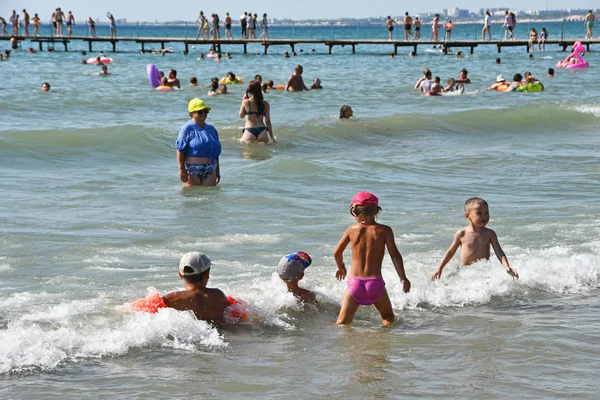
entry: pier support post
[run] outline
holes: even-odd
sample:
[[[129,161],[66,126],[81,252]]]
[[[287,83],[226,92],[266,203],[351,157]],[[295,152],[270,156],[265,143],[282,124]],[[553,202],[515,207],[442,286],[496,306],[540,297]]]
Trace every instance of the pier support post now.
[[[501,44],[499,43],[498,42],[497,47],[498,51],[496,52],[501,53]]]
[[[352,54],[355,54],[355,44],[352,44]]]
[[[221,53],[221,44],[219,44],[221,43],[217,44],[218,53]]]
[[[63,43],[65,51],[66,53],[68,50],[68,44],[67,46],[68,41],[65,39],[63,39]]]
[[[470,49],[470,53],[471,55],[474,54],[474,46],[471,46]]]
[[[114,41],[111,41],[113,50],[113,52],[116,52],[116,41],[112,40]]]
[[[39,46],[39,50],[40,52],[44,50],[43,49],[42,42],[40,41],[38,41]]]
[[[89,52],[91,53],[93,51],[92,48],[92,41],[90,40],[89,39],[88,44]]]
[[[265,42],[263,43],[264,53],[266,56],[267,54],[267,53],[269,45]],[[293,44],[292,46],[292,52],[293,50]]]
[[[294,43],[290,43],[292,53],[293,52],[295,51],[295,45]],[[265,53],[266,55],[266,52]]]
[[[332,50],[333,44],[329,43],[327,43],[328,47],[328,53],[331,55],[332,54]]]
[[[413,46],[413,53],[416,57],[417,53],[417,50],[418,46],[416,44],[414,45]]]
[[[142,54],[146,53],[145,52],[145,47],[144,42],[141,42]]]
[[[187,53],[189,53],[189,46],[187,40],[185,43],[184,41],[185,51]]]
[[[590,44],[588,43],[586,44],[587,52],[591,51],[590,50]]]
[[[398,46],[395,42],[394,47],[394,55],[397,55],[398,53],[398,49],[397,51]]]
[[[244,54],[247,54],[247,44],[245,41],[243,44]]]
[[[161,50],[164,50],[164,42],[161,42]]]

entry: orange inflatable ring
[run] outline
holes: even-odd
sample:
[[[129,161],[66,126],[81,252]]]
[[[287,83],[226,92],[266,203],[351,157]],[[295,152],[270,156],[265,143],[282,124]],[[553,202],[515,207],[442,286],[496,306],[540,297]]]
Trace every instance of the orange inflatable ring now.
[[[229,295],[227,298],[229,302],[229,306],[225,310],[225,314],[232,319],[236,321],[242,321],[246,320],[248,316],[247,309],[247,305],[245,302],[237,300]]]
[[[154,292],[141,299],[135,301],[131,303],[132,307],[137,311],[153,313],[157,313],[160,308],[165,308],[167,307],[163,299],[158,292]]]

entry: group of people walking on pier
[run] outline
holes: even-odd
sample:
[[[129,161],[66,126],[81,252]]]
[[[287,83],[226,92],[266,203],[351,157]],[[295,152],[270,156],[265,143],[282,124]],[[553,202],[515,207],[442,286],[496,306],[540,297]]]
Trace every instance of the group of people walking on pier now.
[[[195,39],[199,39],[201,35],[203,39],[221,39],[221,26],[225,31],[225,39],[234,39],[231,29],[232,27],[232,19],[228,11],[224,20],[221,25],[219,16],[215,13],[211,14],[210,21],[204,14],[202,10],[194,23],[199,23],[198,33]],[[240,17],[241,39],[257,39],[256,30],[260,26],[263,32],[259,35],[258,39],[268,39],[268,29],[269,25],[266,12],[259,22],[257,13],[245,12]]]

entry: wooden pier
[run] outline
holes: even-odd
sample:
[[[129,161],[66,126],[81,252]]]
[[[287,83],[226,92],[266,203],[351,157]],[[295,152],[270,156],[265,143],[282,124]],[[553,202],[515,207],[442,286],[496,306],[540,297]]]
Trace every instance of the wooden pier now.
[[[242,45],[244,53],[248,52],[247,44],[257,44],[263,47],[263,53],[266,55],[270,46],[290,46],[292,51],[295,51],[295,46],[302,44],[309,45],[324,45],[328,47],[329,54],[332,54],[332,49],[337,46],[343,47],[352,46],[352,53],[356,54],[356,47],[360,45],[370,45],[389,46],[393,53],[397,55],[399,47],[410,47],[415,55],[418,53],[418,46],[440,46],[444,53],[455,48],[469,48],[472,55],[475,47],[484,46],[497,46],[497,52],[501,53],[503,47],[521,47],[529,52],[528,40],[457,40],[443,41],[421,40],[417,41],[397,40],[339,39],[270,39],[266,40],[258,39],[204,39],[184,38],[150,37],[68,36],[63,37],[51,36],[41,36],[31,37],[17,36],[19,42],[28,41],[39,44],[39,50],[43,51],[43,43],[48,46],[63,45],[66,52],[70,43],[76,41],[87,42],[89,51],[93,52],[93,43],[111,43],[113,52],[117,52],[117,43],[122,42],[133,42],[141,44],[141,52],[146,51],[146,44],[160,44],[161,50],[165,48],[165,44],[176,43],[184,43],[185,51],[189,51],[190,45],[207,45],[213,47],[220,54],[222,46]],[[558,45],[564,52],[577,41],[583,42],[589,52],[591,44],[600,44],[600,39],[574,39],[550,39],[546,41],[546,45]],[[9,40],[11,36],[0,36],[0,40]]]

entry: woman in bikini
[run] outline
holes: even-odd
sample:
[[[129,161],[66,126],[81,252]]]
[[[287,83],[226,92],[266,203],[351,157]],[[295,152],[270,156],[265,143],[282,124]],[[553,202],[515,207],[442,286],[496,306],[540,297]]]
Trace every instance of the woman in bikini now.
[[[249,84],[240,109],[240,118],[246,118],[246,121],[241,140],[248,142],[257,141],[267,143],[271,141],[275,143],[270,117],[270,107],[268,102],[264,101],[260,81],[253,80]]]

